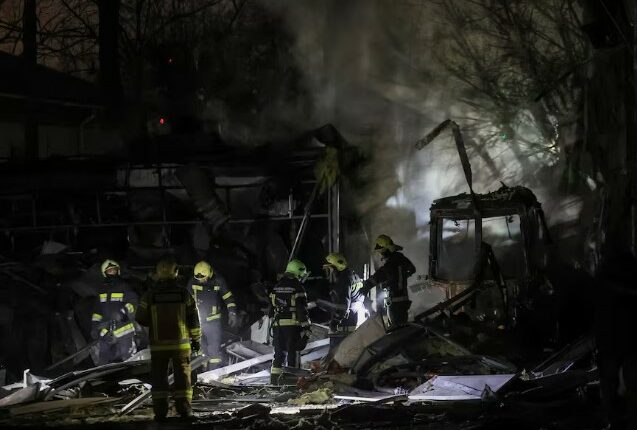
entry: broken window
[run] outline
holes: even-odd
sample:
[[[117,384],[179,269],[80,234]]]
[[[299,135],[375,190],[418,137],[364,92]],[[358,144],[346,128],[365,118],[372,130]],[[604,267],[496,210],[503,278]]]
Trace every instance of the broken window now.
[[[437,278],[452,281],[458,281],[467,280],[472,278],[476,257],[476,246],[475,223],[475,219],[454,219],[444,218],[441,222],[441,236],[439,241]]]
[[[517,214],[498,217],[487,218],[482,220],[482,233],[483,241],[491,245],[503,276],[509,279],[517,278],[524,275],[525,271],[525,267],[523,241],[520,228],[520,218]]]

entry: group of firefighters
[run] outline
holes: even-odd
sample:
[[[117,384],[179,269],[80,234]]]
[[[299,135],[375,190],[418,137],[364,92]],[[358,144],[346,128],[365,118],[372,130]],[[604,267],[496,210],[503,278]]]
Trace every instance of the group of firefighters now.
[[[121,277],[119,264],[111,259],[102,263],[101,269],[104,281],[96,296],[91,333],[98,347],[97,365],[125,359],[134,353],[136,348],[135,335],[140,326],[147,327],[151,361],[152,394],[155,419],[161,421],[167,417],[169,392],[168,372],[171,361],[174,378],[172,390],[176,410],[183,417],[192,416],[191,403],[192,393],[190,359],[192,353],[203,353],[207,359],[205,367],[209,371],[221,365],[222,317],[225,308],[230,328],[239,327],[240,321],[234,297],[222,276],[206,261],[198,261],[185,288],[179,281],[177,264],[170,260],[160,260],[152,274],[150,287],[140,298]],[[363,281],[349,265],[346,258],[340,253],[328,254],[323,267],[334,281],[330,292],[331,302],[335,305],[330,330],[343,335],[356,330],[360,314],[368,308],[367,294],[376,286],[377,308],[388,330],[407,324],[410,303],[407,291],[407,279],[416,272],[414,265],[401,253],[402,247],[395,244],[388,235],[379,235],[373,251],[380,252],[383,264],[372,276]],[[305,348],[311,332],[307,297],[303,284],[309,275],[306,265],[296,258],[287,263],[285,271],[269,293],[272,343],[274,350],[271,372],[271,384],[282,383],[283,366],[300,367],[300,352]]]

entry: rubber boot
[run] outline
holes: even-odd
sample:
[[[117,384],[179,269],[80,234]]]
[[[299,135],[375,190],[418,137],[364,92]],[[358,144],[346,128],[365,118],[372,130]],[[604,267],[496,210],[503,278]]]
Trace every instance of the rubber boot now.
[[[280,383],[281,374],[271,374],[270,377],[270,384],[273,385],[277,386],[281,384]]]
[[[190,403],[187,399],[181,398],[177,398],[179,399],[175,399],[175,407],[177,411],[182,419],[192,419],[193,415],[192,408]]]
[[[153,403],[154,419],[157,422],[163,422],[167,420],[168,408],[168,399],[159,399],[157,400],[153,399]]]

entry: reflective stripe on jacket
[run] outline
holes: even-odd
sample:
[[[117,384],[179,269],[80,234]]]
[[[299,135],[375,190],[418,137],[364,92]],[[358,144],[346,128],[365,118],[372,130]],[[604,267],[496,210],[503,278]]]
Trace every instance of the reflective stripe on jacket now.
[[[139,324],[149,327],[149,339],[151,351],[182,350],[190,350],[191,339],[199,342],[201,338],[201,330],[197,307],[193,297],[187,290],[179,286],[176,281],[170,280],[157,281],[149,291],[142,296],[136,315]]]
[[[278,283],[274,286],[270,295],[271,304],[270,317],[274,319],[273,326],[300,326],[305,327],[310,325],[307,307],[307,297],[302,283],[295,278],[284,275]]]
[[[138,296],[134,290],[132,290],[128,284],[118,276],[110,276],[105,278],[103,283],[99,288],[93,304],[93,312],[91,318],[93,337],[105,331],[113,330],[114,335],[118,334],[122,337],[129,334],[134,333],[134,327],[131,322],[134,321],[135,312],[138,302]]]
[[[333,303],[344,306],[345,311],[353,311],[356,303],[363,301],[364,296],[361,292],[363,285],[361,278],[356,274],[354,270],[350,268],[347,268],[342,271],[336,273],[336,281],[333,286],[331,295]]]
[[[200,316],[202,322],[207,322],[220,320],[221,316],[222,304],[224,302],[229,312],[236,311],[236,302],[233,294],[229,289],[224,279],[220,275],[216,275],[205,282],[201,282],[192,277],[188,283],[188,289],[195,299],[201,315]]]

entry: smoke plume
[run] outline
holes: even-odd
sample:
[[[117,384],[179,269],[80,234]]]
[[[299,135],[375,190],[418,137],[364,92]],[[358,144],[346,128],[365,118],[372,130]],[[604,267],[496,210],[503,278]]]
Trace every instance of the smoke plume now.
[[[452,137],[442,137],[422,151],[414,150],[415,142],[447,117],[455,119],[463,129],[473,170],[474,190],[479,193],[497,189],[502,181],[508,185],[524,185],[534,190],[540,201],[554,201],[555,185],[555,167],[558,161],[557,154],[543,151],[521,157],[505,137],[488,147],[478,144],[482,133],[493,133],[495,129],[470,130],[465,119],[481,115],[460,102],[459,82],[449,77],[437,58],[438,47],[446,41],[439,39],[441,22],[431,2],[367,0],[287,1],[266,1],[273,12],[283,15],[296,38],[296,61],[304,73],[314,101],[314,116],[308,119],[308,129],[324,123],[333,123],[351,143],[358,146],[370,156],[371,162],[361,172],[366,186],[352,193],[356,209],[367,229],[368,241],[382,233],[390,235],[396,243],[401,244],[416,266],[419,274],[427,273],[429,207],[434,199],[468,191]],[[517,135],[532,140],[540,132],[523,120],[527,112],[521,111]]]

